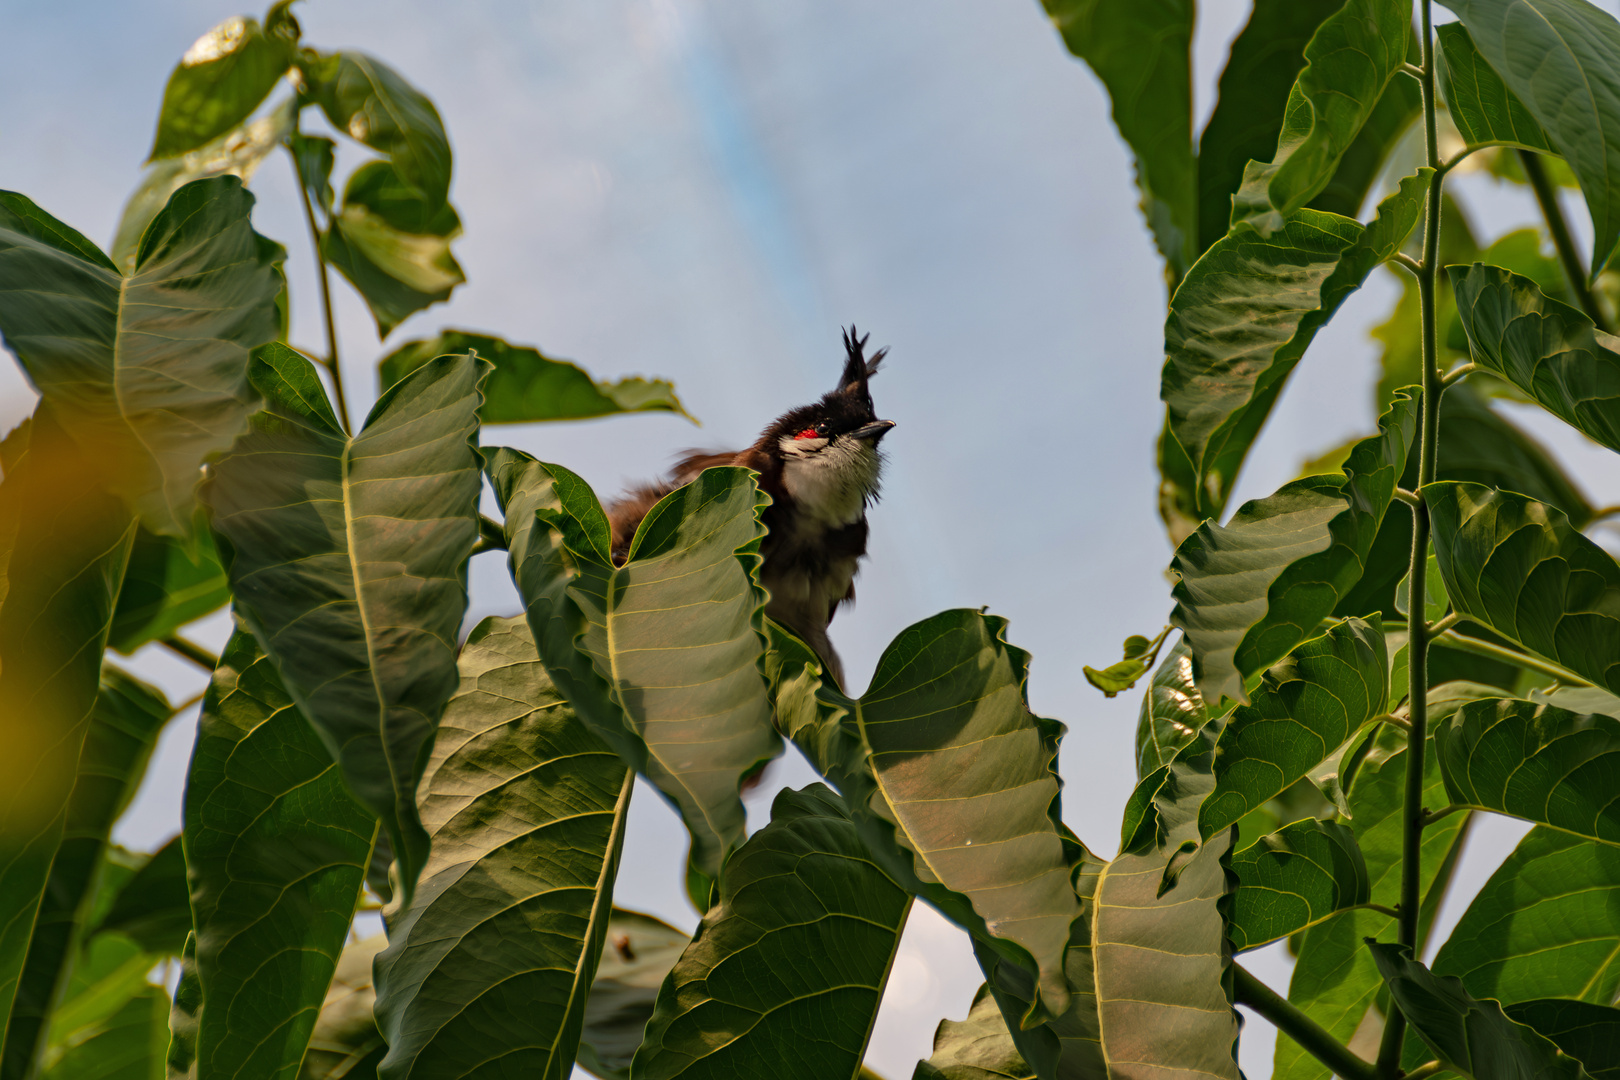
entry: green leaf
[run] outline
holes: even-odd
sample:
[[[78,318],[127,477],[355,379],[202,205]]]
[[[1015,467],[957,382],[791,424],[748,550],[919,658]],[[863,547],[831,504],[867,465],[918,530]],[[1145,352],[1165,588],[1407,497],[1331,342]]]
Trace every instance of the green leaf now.
[[[691,935],[651,916],[615,908],[608,921],[607,940],[585,1008],[577,1064],[596,1076],[611,1080],[629,1080],[632,1061],[654,1009],[659,989],[689,943]]]
[[[1520,496],[1465,483],[1441,482],[1423,488],[1434,526],[1434,547],[1451,601],[1461,614],[1613,691],[1620,690],[1620,656],[1612,646],[1620,629],[1620,566],[1606,551],[1577,532],[1559,510]]]
[[[376,320],[381,339],[403,320],[434,303],[443,302],[466,277],[450,251],[451,242],[461,234],[460,218],[448,202],[431,203],[406,181],[398,169],[390,162],[372,161],[354,172],[346,185],[343,204],[321,242],[322,253],[361,293]]]
[[[1545,132],[1523,103],[1507,86],[1480,54],[1462,23],[1450,23],[1437,28],[1440,64],[1438,70],[1442,93],[1458,133],[1468,146],[1507,145],[1556,154]]]
[[[1389,83],[1406,60],[1411,32],[1411,0],[1348,0],[1341,9],[1325,20],[1305,48],[1305,65],[1290,92],[1274,157],[1269,164],[1253,163],[1247,168],[1232,207],[1232,222],[1253,221],[1264,235],[1282,227],[1284,216],[1304,206],[1329,184],[1341,159],[1372,114]]]
[[[1235,228],[1201,258],[1173,297],[1165,331],[1166,358],[1161,377],[1161,397],[1167,405],[1170,430],[1194,464],[1204,517],[1219,516],[1250,448],[1292,372],[1316,334],[1377,266],[1396,252],[1419,217],[1432,170],[1425,169],[1403,181],[1399,190],[1380,204],[1377,218],[1365,230],[1352,220],[1307,209],[1292,213],[1279,229],[1266,238],[1249,226]]]
[[[1560,1053],[1557,1046],[1530,1028],[1508,1019],[1498,1001],[1473,999],[1456,978],[1437,977],[1422,964],[1411,960],[1408,948],[1369,940],[1368,945],[1396,1003],[1413,1029],[1446,1065],[1478,1080],[1506,1080],[1523,1077],[1563,1077],[1575,1080],[1589,1076],[1579,1062]]]
[[[1438,561],[1431,551],[1427,556],[1423,606],[1423,617],[1430,622],[1439,621],[1450,608],[1449,596],[1445,593],[1443,578],[1439,570]],[[1394,602],[1396,610],[1404,616],[1410,609],[1410,570],[1397,586]]]
[[[1359,216],[1367,195],[1379,178],[1391,154],[1421,115],[1421,89],[1414,79],[1396,78],[1390,80],[1370,115],[1340,160],[1331,180],[1308,204],[1309,208],[1354,217]],[[1417,40],[1413,37],[1408,48],[1408,61],[1421,61]]]
[[[1147,665],[1139,660],[1126,660],[1111,665],[1101,670],[1083,665],[1084,676],[1089,683],[1110,698],[1123,691],[1131,689],[1135,684],[1147,671]]]
[[[205,697],[186,791],[184,833],[195,922],[195,990],[201,1004],[192,1006],[198,1076],[288,1080],[295,1075],[348,931],[377,825],[373,816],[347,790],[325,746],[294,702],[251,633],[239,628],[229,641]]]
[[[1232,857],[1232,868],[1240,883],[1233,900],[1229,935],[1234,953],[1252,949],[1316,925],[1342,909],[1369,902],[1370,888],[1367,868],[1350,827],[1309,817],[1265,836]]]
[[[414,799],[434,729],[456,685],[455,643],[467,603],[467,562],[478,536],[479,455],[475,448],[478,385],[486,366],[470,356],[442,357],[382,395],[360,433],[351,440],[336,422],[312,364],[283,346],[270,345],[256,352],[251,375],[267,404],[229,455],[215,465],[205,490],[241,616],[280,669],[289,691],[336,758],[351,788],[383,821],[393,844],[406,905],[428,850]]]
[[[799,790],[784,789],[773,802],[771,823],[757,833],[727,863],[718,898],[664,984],[632,1069],[637,1079],[767,1076],[808,1080],[857,1075],[912,899],[869,855],[844,800],[822,784]]]
[[[109,911],[95,928],[95,932],[116,932],[128,937],[146,952],[157,956],[181,954],[192,924],[186,865],[181,836],[177,835],[151,856],[118,893]]]
[[[821,675],[821,666],[807,646],[774,623],[767,661],[775,691],[778,723],[851,806],[871,854],[890,875],[945,914],[1039,987],[1028,1000],[1033,1018],[1062,1014],[1069,998],[1063,967],[1071,924],[1080,910],[1070,879],[1071,858],[1059,826],[1059,782],[1054,765],[1063,725],[1029,712],[1026,695],[1028,654],[1005,642],[1006,620],[960,609],[942,612],[903,631],[883,652],[865,696],[852,700]]]
[[[402,182],[413,189],[431,215],[446,203],[453,163],[445,129],[433,102],[387,65],[361,53],[345,52],[324,55],[305,49],[299,62],[306,96],[319,103],[333,127],[388,157]]]
[[[157,737],[174,712],[162,693],[111,665],[103,665],[99,692],[85,737],[63,829],[33,925],[27,956],[5,1031],[0,1074],[9,1080],[26,1076],[35,1058],[54,1001],[70,967],[100,882],[110,877],[101,864],[111,828],[135,794]]]
[[[1620,845],[1620,806],[1612,798],[1620,782],[1620,719],[1601,714],[1582,714],[1522,700],[1495,698],[1467,703],[1434,730],[1436,750],[1451,802],[1511,815],[1592,839]]]
[[[1417,423],[1418,400],[1404,391],[1380,420],[1380,433],[1357,444],[1346,463],[1346,478],[1315,476],[1291,482],[1272,496],[1243,505],[1227,526],[1208,521],[1179,547],[1170,567],[1180,577],[1172,592],[1177,602],[1170,621],[1184,630],[1193,653],[1196,682],[1206,701],[1248,701],[1245,683],[1310,636],[1359,580],[1406,463],[1407,451]]]
[[[377,1021],[390,1049],[379,1070],[380,1076],[468,1075],[478,1063],[500,1062],[500,1070],[565,1080],[571,1071],[597,958],[606,935],[633,779],[616,755],[580,721],[546,676],[524,617],[484,619],[472,632],[460,655],[461,686],[446,708],[417,797],[433,846],[414,902],[390,922],[390,946],[376,959]]]
[[[170,1039],[166,1060],[166,1077],[170,1080],[197,1080],[196,1063],[196,1044],[199,1014],[202,1003],[195,962],[196,934],[188,933],[180,964],[180,976],[172,1002],[169,1017]]]
[[[232,16],[210,30],[192,45],[168,78],[150,159],[172,158],[203,146],[237,127],[253,113],[292,67],[296,55],[297,35],[283,32],[286,24],[266,30],[252,17]]]
[[[781,751],[758,662],[763,646],[763,590],[755,582],[764,498],[746,469],[713,469],[662,499],[643,519],[623,567],[609,560],[607,520],[590,487],[569,471],[502,448],[488,455],[491,478],[506,519],[511,564],[545,668],[580,717],[677,808],[693,838],[692,860],[702,873],[717,878],[727,855],[745,840],[745,816],[738,789],[742,779]]]
[[[333,212],[335,193],[330,182],[335,163],[336,143],[331,139],[294,132],[288,139],[289,150],[293,157],[300,183],[309,197],[312,205],[328,218]]]
[[[594,382],[584,370],[569,362],[551,359],[532,347],[512,345],[501,339],[462,330],[445,330],[433,339],[407,342],[379,361],[379,383],[389,387],[435,356],[473,351],[494,366],[484,386],[485,400],[479,415],[485,424],[584,419],[629,412],[668,411],[692,419],[678,399],[670,382],[633,377],[611,382]]]
[[[1043,5],[1070,52],[1087,63],[1109,92],[1114,123],[1134,156],[1143,213],[1166,262],[1166,277],[1172,290],[1195,259],[1198,234],[1198,177],[1192,138],[1191,42],[1194,25],[1194,6],[1191,0],[1144,0],[1124,4],[1098,0],[1043,0]]]
[[[1478,262],[1470,267],[1448,267],[1460,315],[1476,363],[1510,382],[1554,414],[1602,445],[1620,452],[1620,348],[1620,340],[1597,330],[1588,316],[1543,294],[1532,280]]]
[[[170,636],[181,627],[219,609],[231,600],[229,587],[212,535],[205,523],[195,529],[195,551],[188,552],[185,544],[173,538],[154,534],[143,528],[137,531],[125,575],[118,596],[107,645],[127,656],[149,642]]]
[[[1194,681],[1191,651],[1186,639],[1181,638],[1156,668],[1141,707],[1136,736],[1136,754],[1138,780],[1169,762],[1180,749],[1191,741],[1209,718],[1209,711]]]
[[[44,1060],[39,1080],[155,1080],[162,1076],[168,1033],[169,998],[163,988],[146,984],[143,979],[140,986],[121,998],[108,1011],[83,1016],[81,1023],[54,1032],[53,1045]],[[64,1002],[63,1011],[71,1010],[78,1002]],[[140,958],[149,965],[151,958]]]
[[[1551,453],[1491,406],[1467,384],[1447,388],[1441,404],[1441,428],[1444,433],[1439,452],[1438,473],[1441,480],[1465,481],[1519,493],[1553,505],[1584,527],[1595,510]],[[1413,454],[1405,479],[1418,483]]]
[[[85,738],[97,703],[103,651],[135,524],[119,502],[100,491],[95,468],[60,428],[50,404],[41,402],[30,425],[28,447],[0,482],[0,543],[7,578],[0,611],[0,744],[8,748],[0,761],[0,1016],[10,1016],[27,955],[36,915],[65,826]]]
[[[1620,28],[1613,16],[1581,0],[1443,0],[1457,14],[1481,56],[1542,127],[1556,152],[1568,161],[1580,181],[1594,227],[1593,279],[1604,266],[1620,235],[1620,111]]]
[[[247,377],[249,350],[274,338],[279,321],[274,302],[281,285],[275,267],[285,253],[253,231],[248,220],[254,199],[233,176],[194,181],[179,190],[146,230],[131,275],[123,276],[93,245],[19,195],[0,192],[0,332],[62,424],[90,458],[105,465],[109,489],[123,498],[153,532],[184,537],[191,527],[196,489],[205,460],[229,448],[259,403]]]
[[[1531,1027],[1554,1043],[1566,1054],[1581,1061],[1593,1080],[1618,1080],[1620,1073],[1620,1009],[1560,999],[1541,999],[1512,1005],[1503,1010],[1512,1021]]]
[[[309,1041],[309,1049],[297,1074],[297,1080],[378,1080],[378,1065],[387,1050],[373,1016],[376,994],[371,980],[376,955],[387,945],[383,934],[345,945]]]
[[[974,998],[968,1016],[962,1021],[942,1020],[935,1032],[933,1056],[916,1067],[912,1080],[1036,1080],[1036,1075],[1020,1056],[988,986],[981,986]]]

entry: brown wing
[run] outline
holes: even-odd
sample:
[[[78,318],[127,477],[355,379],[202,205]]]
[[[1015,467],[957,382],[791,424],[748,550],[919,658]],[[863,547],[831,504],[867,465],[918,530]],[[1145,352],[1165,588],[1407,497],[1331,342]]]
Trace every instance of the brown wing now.
[[[756,467],[739,459],[748,456],[749,451],[690,451],[680,458],[666,480],[659,483],[633,486],[605,508],[611,528],[613,559],[621,565],[625,560],[636,531],[646,515],[657,502],[677,488],[694,480],[707,468],[737,464]]]

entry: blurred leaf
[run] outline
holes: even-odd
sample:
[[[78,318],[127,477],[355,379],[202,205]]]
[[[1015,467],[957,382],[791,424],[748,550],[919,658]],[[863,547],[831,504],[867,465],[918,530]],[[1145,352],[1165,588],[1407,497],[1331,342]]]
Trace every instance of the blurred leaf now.
[[[1565,1077],[1574,1080],[1588,1076],[1580,1063],[1559,1053],[1556,1045],[1525,1026],[1508,1019],[1498,1001],[1471,998],[1458,979],[1434,976],[1425,966],[1412,960],[1406,947],[1369,941],[1368,945],[1394,999],[1411,1026],[1444,1064],[1478,1080],[1493,1080],[1526,1077]]]
[[[1190,741],[1209,718],[1209,711],[1193,680],[1191,652],[1186,640],[1181,638],[1156,669],[1141,707],[1136,736],[1137,775],[1139,779],[1172,760],[1177,752]]]
[[[1620,81],[1620,27],[1610,14],[1580,0],[1442,0],[1458,16],[1479,53],[1542,128],[1555,150],[1570,163],[1581,183],[1594,226],[1593,278],[1603,268],[1620,234]]]
[[[95,928],[95,932],[116,932],[130,938],[146,952],[157,956],[181,954],[192,923],[186,864],[181,839],[178,834],[152,855],[119,892],[110,910]]]
[[[1308,204],[1309,208],[1358,218],[1367,195],[1384,170],[1392,152],[1421,115],[1421,91],[1415,79],[1393,78],[1389,82],[1360,131],[1340,158],[1331,180]],[[1409,42],[1407,59],[1415,63],[1422,62],[1419,47],[1414,36]]]
[[[205,697],[186,791],[184,841],[191,873],[191,901],[195,917],[194,982],[181,984],[198,1076],[290,1079],[296,1072],[350,925],[377,822],[349,792],[323,743],[295,704],[251,633],[239,628],[229,641]]]
[[[758,660],[763,648],[763,591],[755,581],[764,498],[746,469],[713,469],[662,499],[643,519],[623,567],[609,559],[607,519],[589,486],[570,471],[504,448],[487,453],[491,479],[506,518],[511,564],[545,668],[581,718],[676,807],[693,838],[693,864],[712,879],[747,836],[739,782],[781,750]]]
[[[446,707],[417,796],[432,847],[414,903],[390,921],[390,946],[377,958],[377,1022],[390,1048],[378,1072],[384,1077],[452,1075],[472,1062],[500,1059],[502,1070],[565,1080],[570,1072],[596,964],[607,930],[633,779],[615,754],[582,724],[545,674],[524,617],[484,619],[472,632],[460,654],[460,688]]]
[[[1240,881],[1233,900],[1229,935],[1234,953],[1256,948],[1322,922],[1339,910],[1370,901],[1368,871],[1351,829],[1346,825],[1307,818],[1265,836],[1232,857],[1232,869]]]
[[[401,181],[413,189],[430,216],[446,205],[452,166],[451,152],[443,124],[433,103],[389,66],[356,51],[323,54],[305,48],[299,61],[306,96],[318,103],[333,126],[350,137],[388,156]]]
[[[1545,132],[1523,103],[1506,85],[1480,54],[1463,23],[1449,23],[1436,28],[1440,63],[1437,71],[1443,96],[1458,133],[1469,147],[1503,144],[1556,154]]]
[[[213,467],[205,491],[236,598],[236,612],[274,659],[291,694],[338,762],[353,792],[381,818],[390,836],[407,905],[429,847],[414,802],[430,739],[457,681],[454,646],[467,603],[467,561],[478,537],[477,504],[480,483],[476,415],[484,364],[470,357],[440,357],[382,395],[359,434],[350,439],[336,421],[312,364],[281,345],[256,351],[251,374],[267,405],[230,453]]]
[[[36,387],[86,455],[106,468],[108,489],[122,497],[154,533],[186,537],[192,526],[195,492],[205,460],[228,449],[259,403],[247,377],[249,350],[274,338],[278,323],[275,301],[280,285],[274,266],[285,253],[253,231],[248,220],[254,199],[232,175],[192,182],[179,190],[146,231],[131,275],[125,278],[95,246],[18,194],[0,193],[0,329]]]
[[[384,934],[348,943],[343,949],[309,1041],[309,1049],[296,1075],[299,1080],[377,1080],[379,1064],[386,1049],[373,1016],[376,994],[372,984],[372,972],[375,959],[387,943]]]
[[[1113,121],[1134,156],[1143,213],[1166,262],[1166,277],[1172,292],[1197,255],[1198,178],[1192,139],[1191,45],[1195,10],[1191,0],[1136,0],[1130,4],[1100,0],[1043,0],[1044,7],[1071,53],[1086,62],[1110,94]]]
[[[1245,504],[1226,527],[1208,521],[1179,547],[1170,567],[1180,577],[1172,592],[1177,602],[1170,621],[1185,631],[1193,653],[1195,677],[1206,702],[1247,701],[1246,681],[1287,654],[1328,616],[1361,576],[1407,458],[1407,450],[1417,423],[1418,399],[1404,390],[1380,421],[1380,433],[1359,443],[1346,463],[1347,479],[1321,475],[1292,482],[1270,497]]]
[[[293,65],[297,46],[296,33],[285,33],[285,21],[268,32],[252,17],[233,15],[206,33],[191,46],[168,78],[150,159],[172,158],[203,146],[237,127],[253,113]]]
[[[181,627],[219,609],[230,601],[229,585],[219,559],[214,540],[204,520],[195,529],[195,552],[188,552],[185,545],[173,538],[154,534],[143,528],[137,531],[123,582],[120,587],[107,645],[128,657],[146,643],[170,636]]]
[[[331,139],[294,132],[289,136],[289,150],[293,157],[300,182],[314,207],[329,218],[333,211],[335,194],[331,184],[331,175],[334,167],[336,143]]]
[[[609,1080],[629,1080],[632,1060],[642,1041],[648,1020],[652,1017],[659,989],[689,943],[692,936],[648,915],[614,908],[608,922],[606,942],[586,1006],[577,1064],[593,1075]]]
[[[146,983],[145,974],[153,959],[137,953],[134,962],[109,978],[110,985],[96,985],[61,1004],[52,1027],[51,1043],[44,1058],[39,1080],[158,1080],[162,1075],[168,1036],[169,997],[163,988]]]
[[[1427,555],[1423,608],[1423,616],[1427,621],[1434,622],[1442,618],[1450,608],[1449,596],[1445,592],[1444,582],[1435,555],[1431,552]],[[1397,586],[1395,597],[1395,609],[1404,616],[1410,611],[1410,570]]]
[[[821,665],[807,646],[773,622],[766,662],[776,695],[777,722],[851,806],[873,859],[912,892],[922,897],[1040,988],[1030,1000],[1031,1015],[1039,1019],[1064,1012],[1068,996],[1063,967],[1072,922],[1079,912],[1059,818],[1059,783],[1054,766],[1062,725],[1029,712],[1026,695],[1028,654],[1005,641],[1006,620],[960,609],[942,612],[903,631],[883,652],[865,696],[852,700],[822,676]]]
[[[1203,512],[1196,473],[1186,451],[1176,440],[1170,429],[1168,410],[1156,444],[1156,460],[1160,477],[1158,493],[1158,511],[1172,546],[1177,546],[1210,515]],[[1223,501],[1225,495],[1216,493]]]
[[[766,1076],[809,1080],[857,1074],[912,899],[869,855],[843,799],[822,784],[799,790],[783,789],[773,801],[772,820],[728,860],[718,899],[663,985],[632,1070],[636,1077],[657,1080]]]
[[[981,986],[974,998],[968,1016],[962,1021],[942,1020],[936,1031],[931,1058],[917,1065],[912,1080],[1036,1080],[1036,1075],[1019,1055],[999,1009],[987,986]]]
[[[1620,1009],[1556,998],[1522,1002],[1508,1007],[1504,1011],[1511,1020],[1533,1028],[1556,1045],[1566,1054],[1581,1061],[1593,1080],[1620,1080]]]
[[[1412,16],[1410,0],[1350,0],[1326,19],[1305,48],[1306,63],[1289,94],[1275,156],[1268,165],[1257,161],[1247,167],[1232,209],[1232,222],[1252,220],[1265,235],[1283,227],[1282,217],[1304,206],[1330,182],[1341,159],[1375,109],[1386,88],[1407,58]]]
[[[1309,210],[1295,211],[1266,238],[1252,228],[1235,228],[1201,258],[1173,297],[1165,331],[1166,358],[1161,379],[1161,396],[1168,408],[1170,430],[1196,467],[1203,517],[1219,516],[1250,448],[1292,372],[1316,334],[1377,265],[1395,253],[1420,216],[1431,169],[1403,179],[1399,190],[1381,203],[1375,221],[1364,229],[1352,220]]]
[[[1620,654],[1613,645],[1620,630],[1620,566],[1610,554],[1575,530],[1559,510],[1514,494],[1459,482],[1438,482],[1422,489],[1434,524],[1434,547],[1452,604],[1461,614],[1613,691],[1620,690]]]
[[[188,934],[180,962],[180,976],[171,1005],[169,1017],[170,1038],[166,1060],[165,1077],[169,1080],[197,1080],[196,1061],[198,1018],[202,1003],[200,986],[195,965],[195,948],[196,936],[193,932]]]
[[[494,367],[484,386],[485,401],[479,415],[485,424],[584,419],[627,412],[670,411],[691,419],[678,399],[670,382],[633,377],[611,382],[594,382],[584,370],[569,362],[551,359],[531,347],[511,345],[503,340],[467,331],[447,330],[430,340],[406,342],[379,362],[379,382],[386,388],[437,355],[474,351]]]

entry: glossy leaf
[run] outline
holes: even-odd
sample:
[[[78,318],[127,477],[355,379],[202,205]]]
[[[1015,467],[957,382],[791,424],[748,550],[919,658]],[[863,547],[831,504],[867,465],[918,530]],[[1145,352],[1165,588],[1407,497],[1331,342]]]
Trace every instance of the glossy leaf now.
[[[609,1080],[629,1080],[632,1060],[653,1012],[660,987],[690,942],[691,935],[651,916],[614,908],[608,922],[607,939],[585,1009],[577,1064],[593,1075]]]
[[[1028,654],[1006,642],[1005,620],[960,608],[940,613],[903,631],[883,652],[865,696],[852,700],[821,676],[821,666],[807,646],[774,624],[767,661],[776,693],[777,722],[851,806],[872,856],[891,874],[1039,986],[1030,1003],[1034,1018],[1063,1013],[1068,995],[1063,966],[1071,925],[1080,909],[1070,880],[1070,860],[1059,824],[1059,782],[1054,765],[1063,725],[1029,712],[1026,695]]]
[[[784,789],[772,803],[772,820],[728,861],[719,896],[662,988],[632,1069],[637,1079],[768,1076],[809,1080],[857,1075],[912,898],[872,859],[842,798],[818,783],[799,791]]]
[[[1390,80],[1366,121],[1339,161],[1328,184],[1307,204],[1309,208],[1359,218],[1368,194],[1379,180],[1392,154],[1400,145],[1403,138],[1421,116],[1421,91],[1415,79],[1395,78]],[[1407,61],[1418,64],[1422,57],[1414,37],[1408,47]]]
[[[251,633],[239,628],[227,645],[205,697],[186,791],[184,836],[195,922],[195,991],[201,1002],[190,1009],[198,1076],[290,1080],[296,1073],[348,931],[377,825],[374,818],[348,791],[324,744],[294,702]]]
[[[109,910],[96,926],[94,932],[116,932],[132,940],[146,952],[156,956],[180,956],[192,923],[186,865],[181,838],[178,834],[151,856],[119,891]]]
[[[1256,162],[1248,167],[1233,206],[1232,221],[1253,220],[1265,234],[1282,227],[1284,216],[1304,206],[1330,182],[1340,160],[1375,109],[1386,88],[1406,60],[1412,15],[1410,0],[1351,0],[1323,22],[1305,49],[1306,64],[1290,92],[1274,158],[1267,164]]]
[[[1165,656],[1156,669],[1140,710],[1136,738],[1137,773],[1139,779],[1172,760],[1177,752],[1191,741],[1209,717],[1209,711],[1194,681],[1190,647],[1183,637]]]
[[[1018,1053],[999,1009],[987,986],[981,986],[965,1019],[960,1021],[942,1020],[936,1030],[932,1056],[917,1066],[911,1080],[1036,1080],[1036,1075]]]
[[[468,356],[440,357],[385,393],[353,439],[338,426],[312,364],[287,348],[273,344],[256,353],[251,374],[267,405],[229,455],[215,465],[205,490],[240,615],[281,670],[288,689],[338,761],[353,792],[382,819],[392,842],[407,903],[428,848],[414,800],[432,733],[456,684],[455,644],[467,602],[467,562],[478,535],[479,456],[474,447],[482,363]]]
[[[1370,885],[1367,868],[1350,827],[1309,817],[1266,836],[1232,856],[1232,869],[1240,881],[1233,900],[1229,935],[1234,953],[1256,948],[1320,923],[1338,911],[1370,901]]]
[[[458,330],[445,330],[433,339],[407,342],[379,361],[379,384],[389,387],[435,356],[473,351],[494,366],[484,386],[485,401],[479,416],[485,424],[584,419],[629,412],[673,412],[689,418],[669,381],[631,377],[612,382],[597,382],[575,364],[550,358],[531,347],[512,345],[499,338]]]
[[[1380,433],[1357,444],[1345,465],[1346,478],[1316,475],[1292,482],[1270,497],[1245,504],[1225,527],[1208,521],[1179,547],[1170,567],[1180,578],[1173,591],[1177,604],[1170,621],[1185,631],[1193,653],[1196,682],[1206,701],[1248,701],[1245,682],[1284,656],[1315,630],[1359,580],[1403,470],[1417,420],[1418,402],[1404,391],[1380,421]]]
[[[392,69],[374,58],[353,51],[324,55],[305,49],[300,65],[308,96],[317,101],[335,129],[387,156],[402,182],[414,190],[431,215],[446,203],[451,173],[451,152],[444,127],[433,102]]]
[[[280,323],[275,304],[281,285],[275,266],[285,252],[253,231],[248,220],[254,199],[233,176],[194,181],[178,191],[145,232],[133,271],[126,277],[92,244],[21,196],[0,192],[0,332],[64,427],[90,457],[109,469],[108,489],[124,498],[151,531],[180,537],[189,533],[202,463],[229,448],[259,402],[247,378],[249,350],[274,338]]]
[[[1617,1080],[1620,1076],[1620,1009],[1561,999],[1541,999],[1518,1003],[1503,1010],[1511,1020],[1533,1028],[1570,1056],[1580,1060],[1593,1080]]]
[[[195,530],[194,552],[179,540],[138,529],[118,596],[107,645],[127,656],[146,643],[168,637],[183,626],[223,607],[230,599],[229,586],[210,530],[204,525]]]
[[[1456,13],[1483,58],[1542,127],[1555,150],[1570,164],[1581,184],[1593,222],[1595,243],[1590,275],[1596,278],[1620,236],[1620,87],[1620,29],[1612,15],[1581,0],[1443,0]]]
[[[1369,941],[1368,947],[1390,988],[1391,995],[1415,1031],[1444,1064],[1478,1080],[1504,1080],[1523,1077],[1582,1079],[1588,1076],[1577,1060],[1561,1055],[1556,1045],[1530,1028],[1508,1019],[1498,1001],[1473,999],[1456,978],[1437,977],[1422,964],[1412,960],[1406,947]]]
[[[1564,514],[1548,506],[1514,494],[1465,483],[1441,482],[1422,489],[1434,524],[1434,548],[1453,605],[1461,614],[1613,691],[1620,691],[1620,653],[1613,646],[1620,629],[1620,566],[1610,554],[1572,528]]]
[[[296,52],[296,36],[285,32],[286,22],[268,29],[249,16],[232,16],[210,30],[190,47],[168,79],[150,159],[171,158],[194,150],[233,130],[253,113],[292,66]]]
[[[373,1016],[376,995],[372,975],[375,958],[387,943],[383,934],[351,942],[344,947],[310,1039],[309,1049],[297,1074],[298,1080],[376,1080],[378,1065],[386,1049]]]
[[[757,665],[763,644],[763,592],[755,581],[764,498],[745,469],[713,469],[661,500],[644,519],[622,568],[609,558],[607,520],[590,487],[569,471],[503,448],[489,455],[491,477],[505,516],[511,564],[545,668],[582,720],[674,803],[693,838],[692,860],[702,873],[716,878],[728,853],[741,846],[746,821],[738,790],[743,777],[780,752],[781,741],[772,725],[766,685]]]
[[[1449,23],[1436,28],[1440,62],[1438,74],[1446,105],[1459,134],[1468,146],[1508,145],[1549,153],[1555,153],[1545,131],[1519,98],[1513,93],[1480,54],[1462,23]]]
[[[606,936],[633,778],[612,750],[583,725],[546,676],[525,619],[487,617],[472,632],[460,655],[461,686],[447,707],[418,793],[423,820],[433,843],[415,901],[390,924],[390,945],[377,959],[377,1020],[389,1047],[379,1076],[473,1076],[486,1070],[565,1079],[570,1075],[598,956]]]
[[[1198,178],[1192,138],[1191,42],[1195,18],[1192,0],[1144,0],[1124,4],[1098,0],[1043,0],[1044,7],[1071,53],[1088,64],[1109,93],[1114,123],[1133,153],[1144,215],[1166,264],[1166,276],[1172,290],[1195,259],[1198,234]]]

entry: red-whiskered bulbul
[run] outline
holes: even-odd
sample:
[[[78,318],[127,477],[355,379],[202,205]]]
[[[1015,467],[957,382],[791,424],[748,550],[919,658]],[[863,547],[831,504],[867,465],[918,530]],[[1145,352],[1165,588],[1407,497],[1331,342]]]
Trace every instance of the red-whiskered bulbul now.
[[[773,500],[761,517],[768,531],[762,542],[761,582],[770,594],[766,614],[791,629],[816,651],[842,688],[842,665],[828,638],[826,629],[840,605],[854,600],[853,580],[868,544],[867,508],[878,499],[883,456],[877,446],[894,421],[876,419],[868,383],[888,351],[880,348],[868,361],[863,352],[867,340],[852,327],[844,333],[846,361],[838,387],[815,403],[797,408],[776,419],[751,447],[739,452],[693,452],[682,458],[665,482],[632,488],[608,508],[615,560],[623,562],[639,522],[658,500],[713,466],[742,466],[759,473],[759,485]]]

